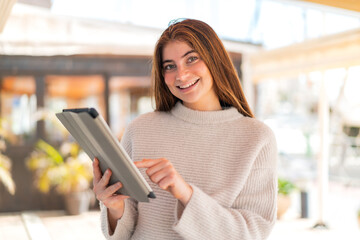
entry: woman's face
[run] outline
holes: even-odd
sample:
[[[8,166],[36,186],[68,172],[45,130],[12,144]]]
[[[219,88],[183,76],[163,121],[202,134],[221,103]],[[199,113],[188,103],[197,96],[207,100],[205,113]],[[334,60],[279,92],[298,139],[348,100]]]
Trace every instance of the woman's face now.
[[[167,43],[163,49],[162,56],[163,61],[162,64],[164,80],[167,86],[173,95],[182,100],[184,105],[189,108],[202,111],[216,110],[220,110],[221,108],[218,98],[213,87],[213,79],[204,61],[201,59],[199,54],[187,44],[181,41],[172,41]]]

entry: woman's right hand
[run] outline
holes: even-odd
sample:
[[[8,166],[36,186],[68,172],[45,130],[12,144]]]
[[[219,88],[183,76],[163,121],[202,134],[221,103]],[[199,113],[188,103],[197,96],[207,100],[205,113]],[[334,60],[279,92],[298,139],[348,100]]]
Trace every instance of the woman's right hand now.
[[[112,185],[108,186],[110,178],[112,173],[110,169],[107,169],[103,176],[99,166],[99,161],[96,157],[93,162],[93,176],[94,174],[93,183],[93,191],[95,194],[97,199],[103,203],[107,207],[110,226],[113,231],[115,229],[117,220],[121,218],[123,214],[124,210],[124,204],[125,206],[124,200],[130,196],[115,194],[123,185],[119,182]]]

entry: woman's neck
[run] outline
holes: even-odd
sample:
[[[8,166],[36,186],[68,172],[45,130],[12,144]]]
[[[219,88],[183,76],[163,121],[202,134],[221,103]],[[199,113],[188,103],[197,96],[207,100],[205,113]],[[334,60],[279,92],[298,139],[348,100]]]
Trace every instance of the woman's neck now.
[[[222,123],[243,117],[243,115],[238,112],[236,108],[232,107],[229,107],[223,110],[213,111],[204,111],[194,110],[187,107],[180,102],[177,102],[175,106],[172,108],[171,113],[175,117],[187,122],[197,124],[215,124]]]
[[[216,101],[202,102],[201,103],[197,102],[198,103],[193,103],[183,102],[183,105],[193,110],[202,111],[215,111],[222,110],[222,108],[219,100]]]

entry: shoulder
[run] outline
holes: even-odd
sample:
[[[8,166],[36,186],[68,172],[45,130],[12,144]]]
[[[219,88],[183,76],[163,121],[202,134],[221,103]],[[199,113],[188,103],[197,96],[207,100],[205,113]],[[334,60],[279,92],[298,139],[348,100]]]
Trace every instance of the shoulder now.
[[[246,141],[246,145],[254,151],[260,157],[264,155],[270,156],[275,162],[276,160],[277,146],[277,142],[273,130],[267,125],[262,121],[254,118],[244,117],[238,121],[239,128],[241,128],[241,132],[239,132],[239,138],[246,138],[240,141]],[[269,161],[272,162],[274,161]]]
[[[167,113],[161,112],[147,112],[149,113],[145,113],[138,116],[129,123],[125,129],[125,130],[121,138],[121,141],[123,145],[131,144],[135,137],[138,136],[142,136],[146,133],[147,133],[153,129],[156,124],[160,124],[165,120],[161,120],[165,118],[166,118]]]
[[[126,128],[125,132],[128,134],[140,133],[145,131],[147,132],[151,129],[160,128],[158,127],[164,126],[168,122],[169,116],[170,114],[167,112],[163,112],[155,111],[153,112],[149,112],[138,116],[130,122]]]
[[[138,116],[134,119],[131,122],[128,126],[128,128],[135,128],[143,126],[147,126],[151,125],[160,121],[161,122],[168,118],[170,114],[168,112],[164,112],[154,111],[153,112],[149,112]]]
[[[263,122],[259,120],[252,118],[245,118],[246,123],[249,127],[249,129],[252,133],[253,140],[252,143],[255,146],[257,154],[257,159],[254,163],[254,168],[274,168],[277,164],[277,144],[274,132],[270,127]]]
[[[239,127],[245,128],[245,133],[247,133],[252,136],[258,141],[263,142],[275,141],[275,137],[274,133],[271,128],[262,121],[254,118],[247,117],[243,117],[236,123],[237,125],[238,123]]]

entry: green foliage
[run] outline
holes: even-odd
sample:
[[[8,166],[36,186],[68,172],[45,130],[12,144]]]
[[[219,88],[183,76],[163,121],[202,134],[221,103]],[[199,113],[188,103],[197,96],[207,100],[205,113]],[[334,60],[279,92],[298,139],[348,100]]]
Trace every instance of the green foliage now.
[[[49,144],[42,140],[39,140],[36,145],[36,148],[44,152],[48,156],[50,161],[54,164],[56,165],[61,164],[64,162],[63,158],[59,152],[53,147]]]
[[[290,193],[296,189],[296,186],[290,181],[282,178],[278,178],[278,194],[287,195],[291,194]]]
[[[4,155],[0,153],[0,182],[3,183],[6,188],[10,194],[14,195],[15,193],[15,184],[12,178],[11,173],[11,162],[9,158]]]
[[[5,139],[8,135],[8,131],[6,131],[5,122],[4,120],[0,118],[0,183],[2,183],[6,188],[10,194],[14,195],[15,193],[15,184],[12,178],[11,171],[11,161],[8,157],[3,154],[3,150],[4,152],[6,148],[6,143]]]
[[[71,143],[65,142],[60,146],[59,150],[42,140],[39,140],[36,145],[35,149],[27,159],[26,162],[27,167],[35,173],[35,185],[41,192],[46,193],[53,187],[55,187],[56,191],[62,194],[67,194],[67,193],[83,191],[89,188],[92,177],[92,172],[91,161],[76,143]]]

